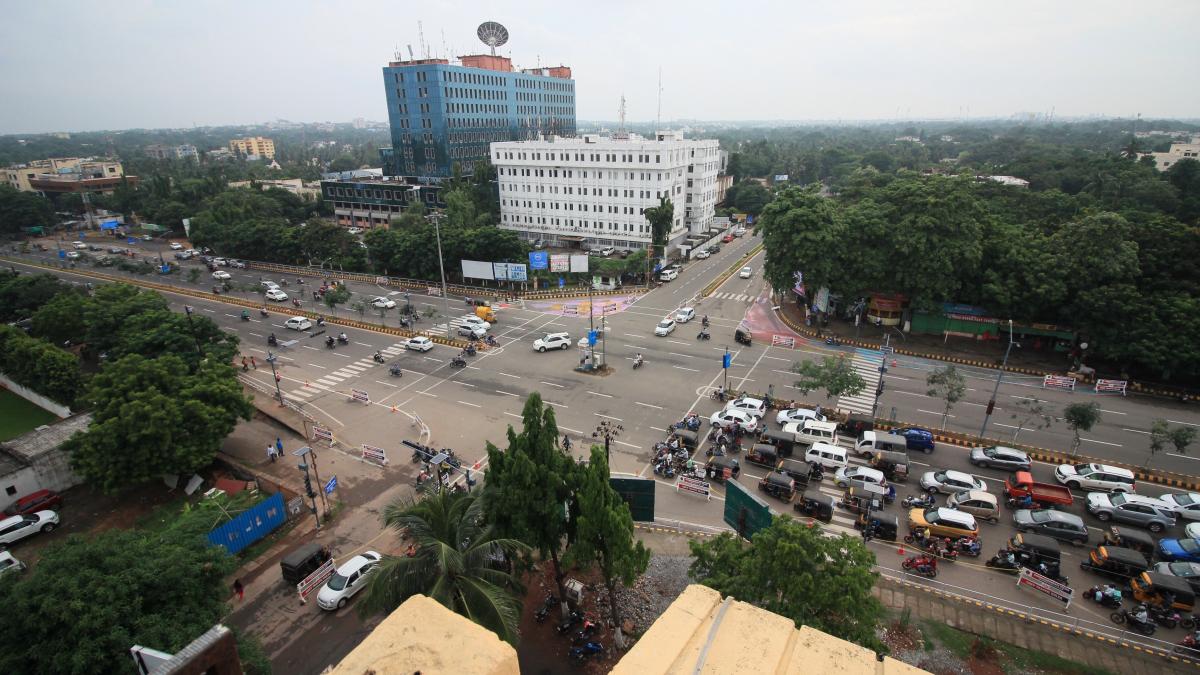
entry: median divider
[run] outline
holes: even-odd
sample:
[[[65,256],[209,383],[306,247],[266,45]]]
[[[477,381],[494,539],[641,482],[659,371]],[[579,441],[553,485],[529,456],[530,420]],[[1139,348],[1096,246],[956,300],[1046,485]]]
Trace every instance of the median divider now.
[[[700,292],[700,297],[706,297],[710,295],[751,259],[761,251],[763,250],[763,244],[759,243],[753,247],[735,263],[718,276]]]

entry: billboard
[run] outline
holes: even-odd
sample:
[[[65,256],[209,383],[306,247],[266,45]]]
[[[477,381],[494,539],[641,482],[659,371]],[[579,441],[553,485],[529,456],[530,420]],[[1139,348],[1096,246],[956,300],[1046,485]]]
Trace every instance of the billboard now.
[[[491,280],[495,279],[493,264],[488,262],[461,260],[462,272],[463,278],[469,278]]]
[[[585,273],[589,271],[589,257],[586,255],[570,255],[570,272],[581,272]]]
[[[498,262],[492,264],[495,280],[500,281],[508,280],[511,281],[527,281],[527,268],[525,264],[511,263],[502,263]]]
[[[565,254],[550,256],[549,265],[550,263],[550,271],[555,272],[566,272],[570,270],[570,256]]]
[[[774,182],[778,183],[782,182],[786,182],[790,179],[788,174],[780,174],[774,176]]]
[[[536,270],[547,269],[549,262],[549,254],[545,251],[534,251],[529,253],[529,264],[530,268]]]

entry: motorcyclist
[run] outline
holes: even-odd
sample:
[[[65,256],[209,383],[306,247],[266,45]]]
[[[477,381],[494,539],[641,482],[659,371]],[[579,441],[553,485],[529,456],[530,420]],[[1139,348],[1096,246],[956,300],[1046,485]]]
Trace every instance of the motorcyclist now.
[[[1027,494],[1019,498],[1017,506],[1022,509],[1027,509],[1033,507],[1033,501],[1031,495]]]
[[[326,338],[326,343],[328,347],[333,347],[335,343],[334,337],[330,336]]]
[[[337,337],[339,341],[344,343],[348,342],[348,338],[346,334],[344,332],[340,332]]]
[[[317,326],[322,326],[322,328],[325,324],[323,317],[324,316],[318,316],[316,320]]]
[[[643,362],[643,357],[641,353],[639,351],[635,357],[635,365],[637,366],[641,366]]]
[[[271,333],[268,338],[268,343],[272,345],[273,345],[277,343],[277,339],[275,334]]]
[[[381,362],[385,359],[384,358],[381,352],[377,350],[374,354],[373,357],[375,361]]]
[[[707,327],[709,326],[709,318],[705,314],[702,318],[702,326]]]
[[[1012,551],[1006,549],[1002,551],[1000,557],[1003,562],[1009,566],[1015,567],[1017,563],[1016,564],[1016,559]]]
[[[1148,624],[1150,620],[1148,609],[1145,603],[1142,603],[1137,606],[1131,615],[1131,618],[1136,622],[1143,625]]]

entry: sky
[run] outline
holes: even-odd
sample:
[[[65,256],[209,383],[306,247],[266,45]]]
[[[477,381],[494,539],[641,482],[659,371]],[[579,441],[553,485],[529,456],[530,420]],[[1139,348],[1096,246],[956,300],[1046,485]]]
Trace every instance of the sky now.
[[[1076,116],[1200,117],[1200,42],[1194,34],[1200,19],[1199,0],[1027,0],[977,1],[815,0],[646,2],[479,1],[123,0],[115,2],[45,0],[5,3],[0,38],[0,134],[262,123],[270,120],[315,121],[386,120],[381,69],[398,49],[422,55],[419,21],[430,56],[484,53],[474,31],[483,20],[505,24],[511,40],[499,50],[521,67],[564,64],[574,69],[579,120],[615,120],[622,93],[631,122],[653,121],[657,114],[661,68],[661,120],[875,120],[1004,117],[1023,112]]]

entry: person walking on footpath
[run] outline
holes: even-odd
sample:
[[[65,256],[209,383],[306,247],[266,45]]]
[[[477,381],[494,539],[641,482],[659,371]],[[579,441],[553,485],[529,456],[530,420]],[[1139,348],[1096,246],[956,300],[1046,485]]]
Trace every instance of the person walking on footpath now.
[[[268,444],[267,448],[267,452],[268,456],[270,462],[275,463],[277,456],[276,447],[272,444]]]
[[[244,355],[241,360],[242,370],[247,372],[248,368],[248,360]]]
[[[252,367],[252,369],[257,370],[256,360],[254,356],[252,354],[250,357],[250,363]]]
[[[244,587],[240,579],[235,579],[233,586],[233,590],[239,601],[244,599]]]
[[[280,437],[277,437],[275,444],[276,451],[278,456],[282,457],[283,453],[283,445]]]

